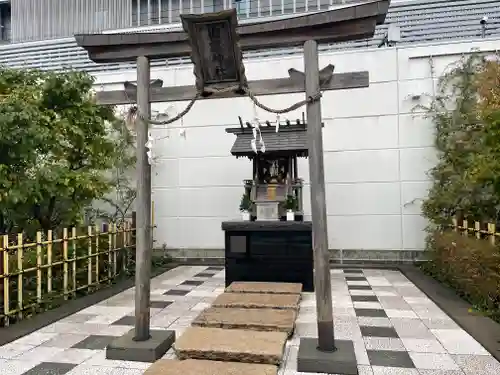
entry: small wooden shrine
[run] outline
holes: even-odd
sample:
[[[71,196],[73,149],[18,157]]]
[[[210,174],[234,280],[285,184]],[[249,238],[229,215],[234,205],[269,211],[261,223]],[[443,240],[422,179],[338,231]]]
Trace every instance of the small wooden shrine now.
[[[246,157],[252,160],[253,167],[251,179],[244,180],[244,193],[242,201],[246,199],[251,220],[286,220],[286,212],[294,211],[296,221],[303,221],[303,182],[298,173],[297,158],[308,156],[307,135],[307,127],[303,118],[293,121],[287,120],[279,124],[272,124],[268,121],[259,126],[260,131],[254,137],[254,126],[249,122],[244,123],[239,117],[240,127],[234,128],[227,128],[225,132],[237,135],[230,153],[237,157]]]

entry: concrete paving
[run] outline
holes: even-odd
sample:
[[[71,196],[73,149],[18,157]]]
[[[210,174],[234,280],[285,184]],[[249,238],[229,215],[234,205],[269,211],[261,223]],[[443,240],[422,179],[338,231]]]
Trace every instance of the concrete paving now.
[[[487,375],[500,374],[500,364],[471,336],[459,326],[399,271],[366,269],[360,270],[333,269],[332,274],[335,332],[337,339],[353,340],[360,375]],[[134,321],[134,287],[115,296],[5,345],[0,348],[0,369],[3,375],[64,375],[139,375],[152,365],[148,363],[106,360],[105,349],[108,344],[131,329]],[[193,267],[186,266],[168,272],[153,279],[151,288],[152,296],[151,321],[152,329],[175,330],[179,338],[192,321],[224,291],[224,272],[222,268],[201,266]],[[300,337],[316,337],[316,323],[315,298],[313,293],[303,293],[294,334],[286,343],[283,365],[278,370],[278,375],[301,375],[296,370],[297,354]],[[165,354],[164,359],[176,359],[173,349]]]

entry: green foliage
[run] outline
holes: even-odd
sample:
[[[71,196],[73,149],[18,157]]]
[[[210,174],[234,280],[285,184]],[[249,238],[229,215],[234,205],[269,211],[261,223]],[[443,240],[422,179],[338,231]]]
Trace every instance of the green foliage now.
[[[244,193],[242,196],[239,208],[241,212],[242,211],[250,211],[250,210],[252,206],[252,202],[248,194]]]
[[[500,64],[498,59],[486,59],[479,55],[473,55],[461,60],[439,80],[437,93],[427,111],[435,126],[435,146],[438,152],[438,163],[430,172],[433,182],[427,198],[423,204],[423,213],[431,222],[427,244],[429,262],[422,264],[423,269],[437,279],[453,288],[480,311],[500,322],[500,249],[485,240],[468,237],[460,233],[445,230],[452,216],[483,222],[499,223],[500,216]]]
[[[60,225],[69,226],[81,222],[84,209],[96,200],[101,199],[114,190],[116,183],[115,169],[126,170],[133,162],[132,147],[133,139],[121,120],[114,116],[114,107],[100,106],[95,103],[92,93],[93,77],[83,72],[70,71],[61,73],[6,69],[0,67],[0,230],[4,233],[23,230],[29,232],[40,228],[44,230],[57,229]]]
[[[440,225],[447,223],[452,215],[465,214],[476,220],[496,222],[499,218],[500,200],[500,66],[497,60],[487,60],[477,54],[463,59],[439,80],[438,90],[430,106],[426,109],[436,128],[435,143],[439,159],[437,164],[430,172],[433,184],[423,205],[423,213],[433,224]]]
[[[500,322],[500,253],[498,248],[483,239],[478,239],[464,236],[460,233],[449,231],[444,232],[436,231],[431,234],[430,241],[433,251],[429,252],[430,260],[422,265],[425,271],[440,281],[450,286],[456,290],[473,305],[475,309],[497,321]]]
[[[297,211],[298,209],[298,201],[295,195],[287,195],[286,199],[283,203],[283,207],[287,210]]]

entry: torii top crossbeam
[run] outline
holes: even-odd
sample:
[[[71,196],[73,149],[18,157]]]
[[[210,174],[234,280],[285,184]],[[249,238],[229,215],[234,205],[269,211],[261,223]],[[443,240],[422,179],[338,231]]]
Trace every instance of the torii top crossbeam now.
[[[238,25],[239,45],[242,50],[254,50],[268,48],[279,48],[303,45],[306,40],[314,40],[320,43],[328,43],[349,41],[372,37],[375,30],[375,26],[384,22],[391,0],[378,0],[327,10],[278,20]],[[138,56],[142,56],[152,59],[163,59],[190,56],[191,50],[187,32],[156,33],[83,34],[75,35],[76,43],[88,51],[90,59],[98,63],[105,63],[135,61]]]

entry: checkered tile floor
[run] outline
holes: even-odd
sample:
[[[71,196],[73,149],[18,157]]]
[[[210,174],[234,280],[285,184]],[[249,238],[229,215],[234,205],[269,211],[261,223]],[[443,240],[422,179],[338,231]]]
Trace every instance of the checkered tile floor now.
[[[457,325],[416,287],[398,271],[382,270],[337,270],[332,270],[332,292],[334,304],[335,334],[338,339],[348,339],[354,342],[360,375],[489,375],[500,374],[500,364],[478,343]],[[105,347],[114,337],[119,336],[130,330],[134,324],[133,288],[79,312],[0,348],[0,369],[2,375],[140,375],[151,364],[145,363],[105,360]],[[219,267],[179,267],[152,280],[151,324],[153,329],[175,329],[178,336],[202,310],[206,308],[224,288],[224,270]],[[280,375],[299,375],[295,368],[300,337],[316,336],[315,294],[304,292],[294,337],[287,343],[284,364],[280,370]],[[175,357],[171,351],[164,357],[169,358]]]

